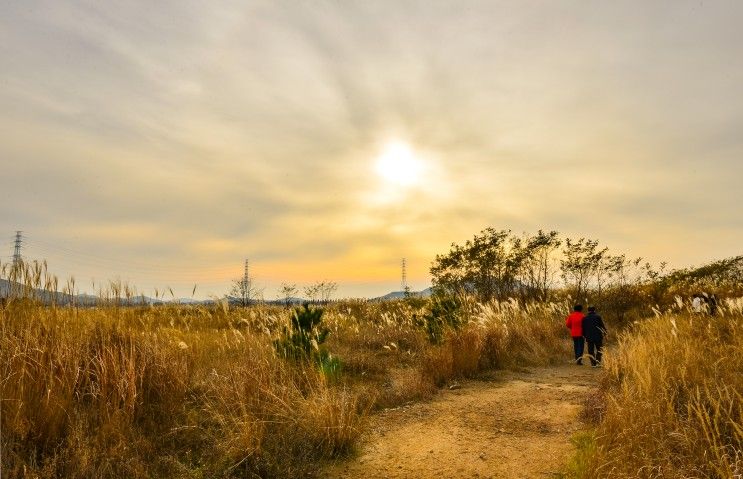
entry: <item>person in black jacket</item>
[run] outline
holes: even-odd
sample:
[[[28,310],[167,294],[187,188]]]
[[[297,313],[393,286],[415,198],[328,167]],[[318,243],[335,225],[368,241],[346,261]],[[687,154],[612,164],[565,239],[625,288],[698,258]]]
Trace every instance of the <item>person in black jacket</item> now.
[[[602,355],[603,338],[606,333],[606,328],[600,315],[596,313],[596,309],[593,305],[588,308],[588,314],[583,318],[582,325],[582,331],[587,343],[590,360],[593,367],[600,367]]]

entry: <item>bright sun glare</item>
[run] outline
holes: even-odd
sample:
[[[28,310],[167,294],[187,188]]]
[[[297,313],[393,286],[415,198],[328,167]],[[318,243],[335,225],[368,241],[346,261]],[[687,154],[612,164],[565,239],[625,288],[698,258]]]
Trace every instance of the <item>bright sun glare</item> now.
[[[415,184],[419,181],[423,167],[421,160],[415,154],[411,147],[406,143],[399,141],[394,141],[386,144],[376,160],[376,172],[388,183],[399,186],[411,186]]]

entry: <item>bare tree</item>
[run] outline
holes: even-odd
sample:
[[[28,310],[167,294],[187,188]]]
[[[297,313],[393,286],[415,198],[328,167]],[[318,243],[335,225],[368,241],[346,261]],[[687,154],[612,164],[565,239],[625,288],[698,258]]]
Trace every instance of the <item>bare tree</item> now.
[[[335,282],[323,280],[325,281],[318,281],[304,288],[304,292],[311,302],[328,302],[333,294],[338,288],[338,284]]]
[[[609,255],[603,258],[603,265],[607,279],[604,290],[599,292],[599,297],[603,307],[619,321],[624,322],[627,313],[643,301],[639,287],[644,279],[640,266],[642,258],[630,259],[622,255]]]
[[[319,287],[319,283],[315,283],[310,285],[303,288],[303,291],[306,297],[313,303],[317,302],[320,292]]]
[[[319,287],[320,285],[320,295],[323,302],[329,302],[333,294],[338,288],[338,283],[331,281],[321,281]]]
[[[232,285],[228,296],[230,300],[237,302],[237,304],[244,307],[248,306],[259,299],[262,296],[263,288],[257,288],[254,284],[253,278],[249,277],[242,277],[232,281]]]
[[[588,292],[591,282],[596,276],[607,253],[608,248],[599,249],[598,241],[581,238],[577,240],[572,240],[568,238],[565,242],[565,247],[563,253],[563,258],[560,262],[563,278],[567,287],[573,290],[577,299],[584,298]]]
[[[524,240],[524,255],[521,276],[523,285],[531,297],[540,301],[548,301],[549,293],[557,275],[558,261],[555,255],[561,244],[557,231],[550,231],[548,234],[540,229],[536,235],[528,237]]]
[[[284,300],[285,304],[288,306],[293,297],[297,296],[298,290],[296,283],[292,283],[282,282],[279,291],[279,298]]]

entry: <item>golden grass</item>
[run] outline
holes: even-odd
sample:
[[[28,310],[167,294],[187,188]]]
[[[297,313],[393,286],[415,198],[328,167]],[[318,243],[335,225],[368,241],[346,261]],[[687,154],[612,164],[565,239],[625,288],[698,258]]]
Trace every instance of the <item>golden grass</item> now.
[[[291,312],[281,307],[230,308],[222,303],[212,307],[121,307],[114,305],[90,308],[52,307],[26,300],[13,300],[0,311],[0,378],[2,390],[2,471],[8,477],[48,478],[179,477],[289,477],[313,473],[323,461],[352,451],[362,431],[368,410],[428,398],[454,377],[471,376],[491,367],[547,363],[568,354],[561,325],[563,305],[520,308],[514,303],[481,305],[470,303],[461,329],[448,331],[442,344],[432,345],[417,321],[428,307],[427,302],[345,303],[326,308],[324,323],[332,332],[325,346],[344,365],[340,377],[326,377],[314,363],[282,360],[272,346]]]
[[[604,477],[621,478],[739,478],[743,472],[743,328],[740,307],[723,308],[719,316],[692,315],[682,311],[664,314],[642,322],[621,336],[618,346],[606,355],[601,402],[600,420],[593,436],[593,444],[578,462],[582,464],[576,476],[588,478]]]
[[[19,301],[3,310],[0,361],[2,365],[2,420],[3,472],[12,477],[169,477],[178,469],[197,477],[204,470],[210,475],[242,468],[244,472],[280,475],[302,463],[348,451],[360,431],[364,405],[350,391],[329,385],[312,365],[290,365],[275,356],[268,336],[221,324],[242,325],[239,311],[225,318],[222,310],[172,308],[50,308]],[[203,324],[217,317],[211,329]]]

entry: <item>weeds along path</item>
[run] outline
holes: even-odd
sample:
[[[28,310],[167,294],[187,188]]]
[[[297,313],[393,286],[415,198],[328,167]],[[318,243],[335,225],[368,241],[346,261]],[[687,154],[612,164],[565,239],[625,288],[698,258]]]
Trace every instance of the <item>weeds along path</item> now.
[[[430,402],[410,405],[380,412],[372,416],[370,427],[360,446],[358,456],[330,466],[321,476],[332,478],[461,478],[539,478],[560,477],[560,472],[573,453],[571,435],[581,428],[578,418],[581,403],[595,385],[598,371],[586,366],[562,366],[550,368],[525,369],[521,372],[497,372],[484,379],[461,382],[461,389],[443,390]]]

